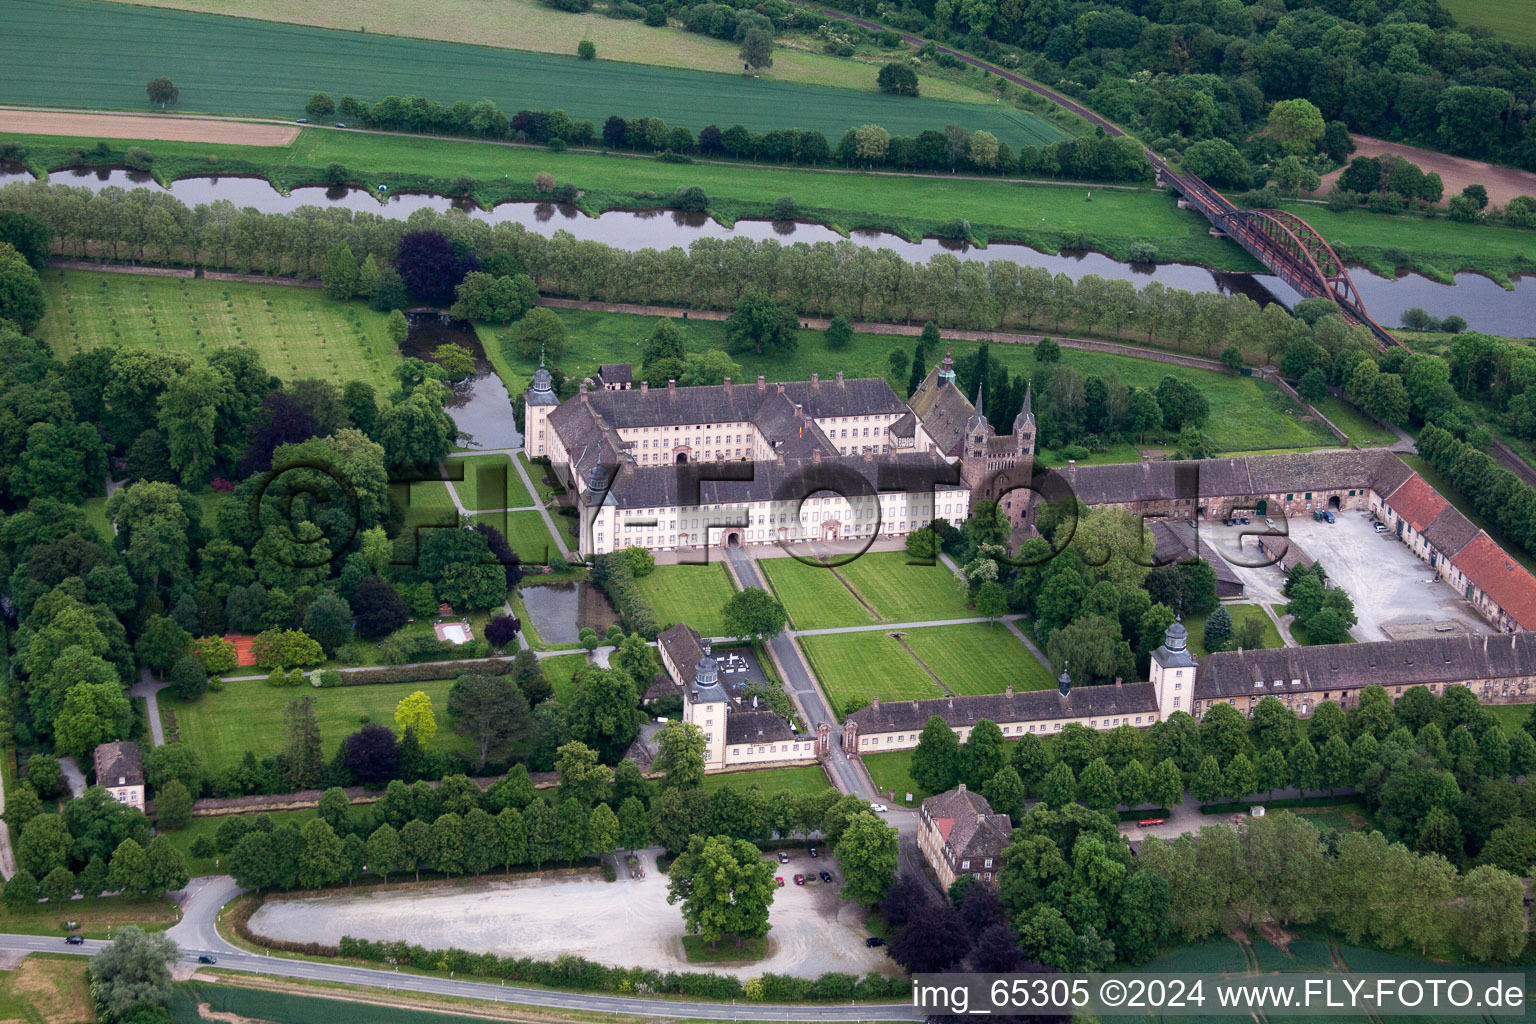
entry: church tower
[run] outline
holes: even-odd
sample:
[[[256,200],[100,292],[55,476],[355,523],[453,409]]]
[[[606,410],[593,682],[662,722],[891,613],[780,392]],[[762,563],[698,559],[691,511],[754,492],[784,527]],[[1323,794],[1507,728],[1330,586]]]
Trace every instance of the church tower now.
[[[990,472],[988,459],[989,439],[996,434],[984,415],[982,389],[979,384],[973,411],[966,424],[963,444],[962,465],[962,476],[974,489],[984,481]]]
[[[941,362],[937,377],[937,381],[940,386],[945,382],[953,383],[955,379],[954,365],[951,354],[950,346],[947,345],[945,354]]]
[[[1036,421],[1032,409],[1032,381],[1026,385],[1026,394],[1020,411],[1013,423],[1013,434],[1015,445],[1015,465],[1023,468],[1024,475],[1032,475],[1032,465],[1036,450]]]

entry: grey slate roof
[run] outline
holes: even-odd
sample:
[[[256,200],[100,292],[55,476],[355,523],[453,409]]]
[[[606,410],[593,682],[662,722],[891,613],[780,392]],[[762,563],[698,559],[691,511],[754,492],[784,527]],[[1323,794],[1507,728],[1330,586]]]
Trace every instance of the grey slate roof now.
[[[716,424],[752,421],[762,404],[782,386],[788,401],[803,406],[808,416],[817,417],[887,414],[898,415],[906,409],[884,378],[854,378],[841,380],[788,382],[781,385],[745,385],[653,388],[590,392],[587,400],[597,414],[615,428],[695,424]]]
[[[957,456],[961,453],[966,424],[974,411],[970,403],[951,381],[939,379],[939,368],[932,369],[910,398],[910,407],[940,452],[948,456]]]
[[[957,475],[951,466],[929,453],[902,452],[867,458],[862,455],[824,457],[819,460],[788,459],[782,464],[772,461],[710,463],[705,465],[712,477],[739,471],[741,479],[699,481],[699,504],[735,504],[758,501],[793,500],[825,489],[855,495],[848,485],[852,475],[867,481],[871,493],[877,490],[926,490],[932,486],[941,491],[961,487],[960,483],[947,483]],[[635,466],[624,464],[610,494],[610,502],[622,508],[647,508],[680,505],[688,466]]]
[[[1210,563],[1218,582],[1243,587],[1243,581],[1231,566],[1224,560],[1199,536],[1195,525],[1192,521],[1159,519],[1152,522],[1150,528],[1155,540],[1154,559],[1160,564],[1191,560],[1197,556]]]
[[[108,787],[119,786],[143,786],[145,781],[140,751],[137,745],[129,741],[115,741],[98,745],[92,753],[98,784]]]
[[[952,727],[966,728],[985,718],[997,723],[1083,717],[1099,717],[1155,713],[1157,709],[1152,684],[1147,681],[1120,685],[1078,686],[1073,688],[1069,697],[1063,699],[1056,690],[1045,690],[912,701],[880,702],[853,713],[848,718],[856,723],[861,734],[921,730],[931,716],[938,715]]]
[[[1412,472],[1391,452],[1335,451],[1203,460],[1168,461],[1080,466],[1054,470],[1082,501],[1090,505],[1203,497],[1262,495],[1295,491],[1298,487],[1314,491],[1374,488],[1381,494],[1389,482]]]
[[[1536,676],[1536,633],[1519,633],[1506,636],[1468,636],[1219,653],[1211,654],[1201,661],[1196,673],[1195,699],[1205,699],[1356,688],[1374,684],[1390,686]]]
[[[761,711],[730,711],[726,717],[726,745],[741,744],[760,744],[792,741],[797,738],[786,721],[773,712]]]
[[[633,379],[631,364],[627,363],[606,363],[600,365],[598,377],[605,383],[631,383]]]
[[[933,819],[950,819],[952,823],[944,840],[949,848],[951,860],[957,865],[964,860],[983,860],[988,857],[996,858],[1007,845],[1013,826],[1007,815],[994,813],[985,799],[977,794],[961,788],[931,797],[924,801],[922,807]]]
[[[1439,552],[1447,557],[1451,557],[1471,543],[1478,533],[1478,528],[1453,506],[1448,506],[1422,531],[1422,535]]]

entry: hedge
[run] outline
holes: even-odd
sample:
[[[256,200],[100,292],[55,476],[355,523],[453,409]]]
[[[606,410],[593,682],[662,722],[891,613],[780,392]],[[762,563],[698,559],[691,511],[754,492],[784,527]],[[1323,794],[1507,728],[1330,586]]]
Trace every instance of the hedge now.
[[[595,559],[591,575],[592,582],[603,589],[617,609],[631,633],[638,634],[648,641],[655,640],[661,628],[654,609],[637,584],[629,557],[621,551],[599,556]]]
[[[848,974],[830,972],[813,979],[767,974],[744,983],[735,977],[702,972],[663,972],[649,969],[608,967],[577,956],[563,956],[552,962],[487,953],[475,953],[455,948],[436,950],[400,941],[380,942],[344,936],[337,948],[339,957],[407,966],[420,970],[496,978],[508,981],[587,991],[678,995],[719,1000],[734,999],[763,1002],[783,1002],[904,999],[910,994],[910,981],[871,973],[860,979]]]
[[[510,669],[510,658],[475,661],[456,661],[449,664],[429,664],[400,667],[387,667],[355,670],[340,673],[340,686],[350,686],[392,683],[434,681],[472,673],[499,675],[507,673]]]

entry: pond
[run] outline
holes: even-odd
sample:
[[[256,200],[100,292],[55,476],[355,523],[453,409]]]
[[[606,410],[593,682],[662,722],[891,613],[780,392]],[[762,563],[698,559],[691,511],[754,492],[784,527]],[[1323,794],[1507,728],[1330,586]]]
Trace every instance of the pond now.
[[[420,208],[445,212],[453,207],[488,223],[515,223],[547,236],[563,229],[579,239],[599,241],[622,249],[685,247],[698,238],[773,238],[788,244],[842,241],[841,236],[826,226],[787,221],[738,220],[730,229],[704,215],[671,210],[613,211],[591,218],[571,204],[508,202],[485,211],[468,200],[421,193],[393,193],[382,201],[365,190],[345,187],[303,187],[283,196],[261,178],[235,176],[182,178],[165,190],[147,173],[117,169],[72,169],[51,174],[50,181],[98,190],[109,185],[164,190],[190,206],[222,199],[270,213],[290,212],[304,206],[337,206],[403,220]],[[934,254],[947,251],[960,259],[986,261],[1005,259],[1078,279],[1088,274],[1133,281],[1138,287],[1151,281],[1189,291],[1245,294],[1259,302],[1295,303],[1300,296],[1273,275],[1229,273],[1192,265],[1122,263],[1100,253],[1067,251],[1046,255],[1020,243],[996,242],[982,249],[948,239],[926,238],[915,243],[881,231],[854,231],[850,240],[867,247],[892,250],[911,262],[925,262]],[[1511,291],[1478,274],[1460,272],[1449,286],[1412,273],[1395,280],[1352,266],[1351,276],[1373,318],[1390,329],[1400,325],[1403,311],[1417,306],[1437,317],[1460,314],[1474,330],[1514,336],[1528,336],[1536,319],[1536,276],[1517,277]],[[0,185],[32,179],[23,167],[0,167]]]
[[[576,643],[581,628],[591,627],[602,637],[610,626],[619,623],[619,615],[605,594],[593,584],[584,582],[536,586],[525,582],[520,593],[535,630],[546,643]]]
[[[410,332],[400,350],[403,356],[433,361],[433,354],[440,345],[452,343],[468,349],[475,355],[477,371],[471,378],[451,384],[452,396],[444,405],[462,434],[470,435],[459,442],[466,447],[480,449],[508,449],[521,447],[522,441],[511,402],[501,378],[493,371],[484,351],[480,337],[470,322],[433,310],[413,310],[406,314]]]

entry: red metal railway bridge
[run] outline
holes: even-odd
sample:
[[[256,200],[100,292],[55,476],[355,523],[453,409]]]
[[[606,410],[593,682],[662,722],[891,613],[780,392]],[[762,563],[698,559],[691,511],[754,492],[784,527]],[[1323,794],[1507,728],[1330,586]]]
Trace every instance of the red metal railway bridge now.
[[[1366,327],[1376,337],[1379,348],[1407,347],[1369,316],[1342,260],[1316,230],[1298,216],[1282,210],[1240,210],[1207,183],[1192,174],[1175,172],[1160,158],[1149,151],[1147,155],[1156,172],[1158,182],[1174,189],[1188,205],[1202,213],[1217,230],[1234,240],[1301,296],[1323,298],[1335,302],[1348,322]]]

